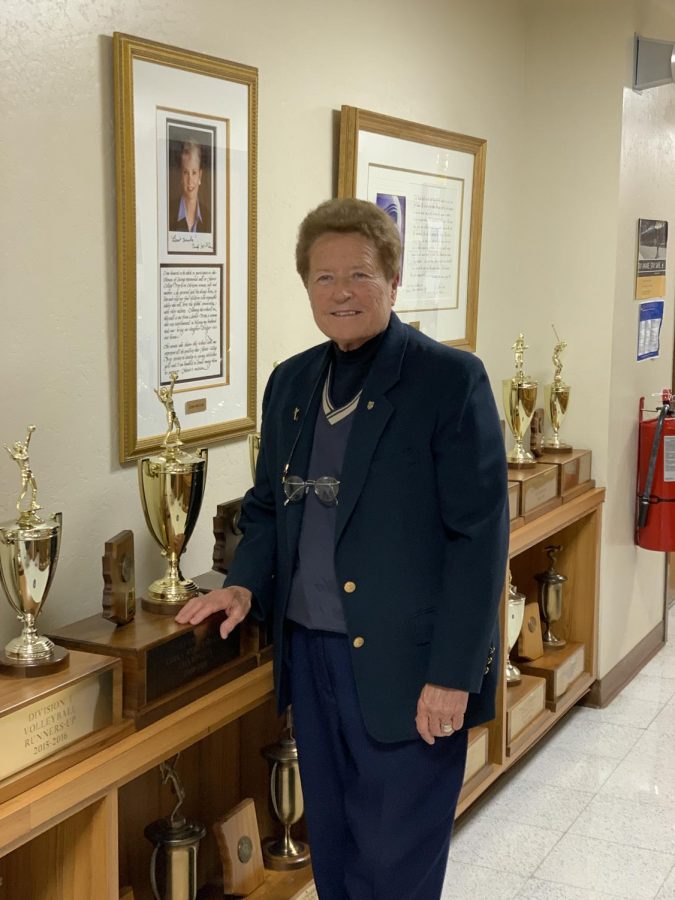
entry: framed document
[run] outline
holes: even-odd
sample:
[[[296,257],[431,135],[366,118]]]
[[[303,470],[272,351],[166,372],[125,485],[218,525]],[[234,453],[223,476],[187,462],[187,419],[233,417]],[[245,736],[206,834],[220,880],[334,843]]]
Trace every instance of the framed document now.
[[[396,311],[401,319],[441,342],[475,351],[486,146],[485,140],[446,131],[343,105],[341,112],[338,193],[340,197],[355,197],[372,201],[385,210],[398,225],[402,242],[401,277],[397,297]]]
[[[255,429],[255,373],[257,69],[126,35],[113,34],[115,101],[118,267],[119,461],[126,462],[159,449],[165,431],[164,412],[154,390],[170,383],[172,371],[178,373],[174,397],[184,440],[201,444],[234,438]]]

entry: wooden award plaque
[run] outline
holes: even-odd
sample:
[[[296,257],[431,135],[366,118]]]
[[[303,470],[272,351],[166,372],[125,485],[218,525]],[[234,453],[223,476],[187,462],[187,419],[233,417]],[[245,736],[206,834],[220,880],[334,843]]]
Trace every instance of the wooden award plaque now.
[[[487,765],[488,759],[488,729],[482,726],[469,729],[467,756],[463,781],[465,785]]]
[[[50,636],[66,647],[120,658],[123,666],[123,714],[133,719],[137,728],[144,727],[211,690],[244,674],[259,665],[257,652],[243,647],[240,625],[223,641],[218,630],[224,614],[214,614],[198,626],[178,625],[171,616],[152,613],[140,608],[134,620],[120,627],[100,616],[92,616],[56,630]]]
[[[104,587],[102,600],[103,616],[118,625],[125,624],[134,618],[136,606],[134,567],[134,539],[132,530],[124,530],[106,542],[102,565]]]
[[[525,604],[522,628],[517,643],[517,652],[519,659],[532,660],[542,656],[544,650],[543,646],[541,622],[538,602],[534,601]]]
[[[512,531],[524,524],[524,520],[520,513],[520,507],[521,485],[520,481],[513,481],[509,480],[508,485],[508,496],[509,508],[510,530]]]
[[[507,746],[516,738],[546,710],[546,683],[544,678],[523,674],[521,682],[510,688],[507,694]]]
[[[247,895],[263,884],[265,877],[263,859],[254,803],[253,799],[247,798],[224,816],[213,824],[213,830],[218,846],[223,872],[223,889],[226,894]]]

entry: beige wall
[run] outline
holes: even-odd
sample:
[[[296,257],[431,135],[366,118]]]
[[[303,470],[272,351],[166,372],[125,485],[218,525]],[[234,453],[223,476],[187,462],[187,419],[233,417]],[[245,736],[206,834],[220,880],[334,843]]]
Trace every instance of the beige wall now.
[[[517,239],[511,226],[518,199],[524,49],[518,1],[512,0],[429,0],[417,5],[378,0],[368,3],[319,4],[305,0],[289,3],[223,0],[143,2],[8,0],[2,6],[0,93],[5,140],[0,146],[4,211],[0,226],[3,282],[0,340],[0,384],[4,385],[0,422],[0,443],[19,439],[29,421],[39,425],[31,448],[44,508],[64,512],[62,555],[42,626],[70,621],[100,610],[103,541],[125,527],[135,531],[139,587],[163,571],[142,517],[134,470],[117,463],[114,148],[110,35],[117,30],[256,66],[260,69],[258,332],[260,396],[272,363],[318,340],[292,260],[296,228],[305,211],[333,193],[335,176],[334,113],[344,103],[487,138],[489,146],[480,314],[481,348],[489,356],[501,339],[491,328],[492,310],[510,306]],[[249,480],[245,441],[237,441],[213,448],[203,512],[184,562],[185,572],[197,574],[210,568],[212,544],[211,518],[219,501],[242,495]],[[0,520],[12,518],[17,472],[3,451],[0,461]],[[1,600],[0,642],[17,630],[9,606]]]
[[[530,345],[526,368],[543,383],[551,379],[552,322],[569,345],[562,359],[574,392],[564,434],[577,445],[593,447],[595,477],[609,488],[603,550],[600,669],[604,675],[659,621],[662,590],[662,556],[634,550],[631,540],[636,398],[670,381],[673,322],[669,297],[661,361],[638,365],[634,360],[636,309],[631,299],[637,216],[675,218],[672,186],[674,85],[640,95],[628,90],[633,32],[675,40],[675,18],[666,2],[638,0],[424,0],[416,5],[388,0],[335,3],[213,0],[146,2],[7,0],[2,9],[1,88],[4,142],[0,144],[0,169],[5,173],[0,243],[3,278],[0,381],[5,387],[0,415],[0,443],[19,438],[28,420],[39,424],[32,455],[45,508],[64,511],[62,559],[44,617],[45,626],[73,620],[100,609],[100,559],[104,540],[124,527],[135,530],[140,587],[162,570],[141,516],[134,470],[117,464],[114,150],[110,35],[118,30],[252,65],[260,69],[259,150],[258,393],[274,362],[319,339],[292,264],[295,229],[306,210],[335,191],[335,110],[345,103],[488,139],[478,347],[496,389],[512,369],[511,343],[522,328]],[[183,566],[191,574],[208,569],[212,546],[211,517],[219,500],[239,496],[248,484],[248,465],[244,441],[213,448],[204,510]],[[0,463],[0,519],[12,515],[17,474],[6,456]],[[8,606],[0,603],[0,642],[17,630]]]

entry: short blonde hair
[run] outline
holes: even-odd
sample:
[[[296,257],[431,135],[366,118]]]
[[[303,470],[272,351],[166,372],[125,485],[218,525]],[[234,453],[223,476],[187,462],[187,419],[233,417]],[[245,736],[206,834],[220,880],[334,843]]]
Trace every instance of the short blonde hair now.
[[[309,213],[300,225],[296,247],[296,268],[304,284],[306,285],[309,271],[309,257],[313,245],[318,238],[327,233],[357,233],[370,240],[374,244],[379,262],[387,280],[392,280],[400,273],[401,241],[398,229],[391,217],[373,203],[352,198],[326,200]]]

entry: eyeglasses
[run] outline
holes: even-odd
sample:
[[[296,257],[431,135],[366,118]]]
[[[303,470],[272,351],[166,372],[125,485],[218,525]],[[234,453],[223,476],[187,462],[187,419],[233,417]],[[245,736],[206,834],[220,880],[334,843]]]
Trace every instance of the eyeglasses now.
[[[337,496],[340,482],[332,476],[322,476],[317,479],[304,481],[301,477],[293,475],[288,476],[284,475],[282,479],[283,488],[286,498],[284,505],[301,501],[309,492],[311,487],[321,503],[327,506],[338,505]]]

